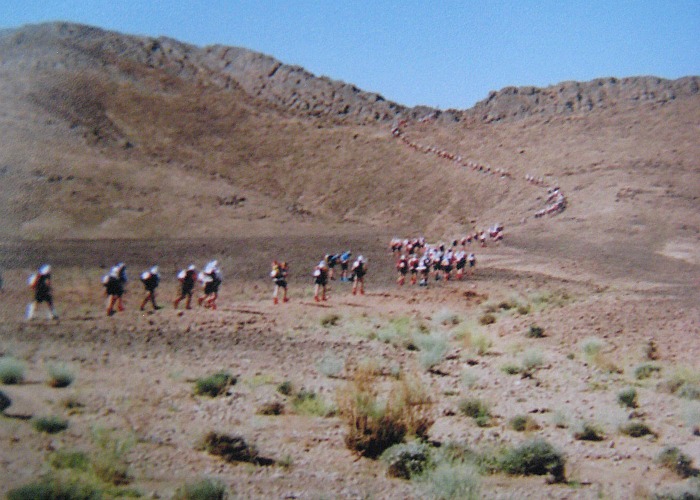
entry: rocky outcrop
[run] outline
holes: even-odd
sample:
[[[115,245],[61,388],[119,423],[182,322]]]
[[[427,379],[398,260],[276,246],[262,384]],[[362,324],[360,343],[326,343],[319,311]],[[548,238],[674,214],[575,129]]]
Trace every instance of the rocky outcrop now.
[[[74,69],[87,68],[115,73],[123,78],[138,79],[138,71],[128,67],[127,62],[162,71],[172,76],[223,89],[237,86],[254,98],[290,111],[313,117],[325,117],[351,123],[386,122],[401,118],[423,118],[429,116],[443,123],[467,119],[488,122],[506,121],[532,116],[548,116],[587,113],[606,108],[634,106],[644,102],[664,103],[680,98],[697,96],[700,88],[700,77],[693,76],[671,81],[655,77],[603,78],[587,82],[566,82],[545,88],[529,87],[510,87],[491,92],[487,98],[468,110],[439,110],[423,106],[408,108],[387,100],[379,94],[363,91],[354,85],[324,77],[318,77],[298,66],[286,65],[272,57],[241,48],[217,45],[202,48],[163,37],[157,38],[130,36],[82,25],[63,23],[53,23],[0,31],[0,70],[12,65],[26,69]]]
[[[602,78],[587,82],[565,82],[545,88],[529,87],[507,87],[499,91],[492,91],[487,98],[468,110],[468,114],[478,119],[489,122],[521,118],[535,115],[544,116],[578,114],[614,107],[622,108],[634,106],[644,102],[665,103],[678,98],[697,96],[700,88],[700,78],[696,76],[687,77],[676,80],[665,80],[654,76],[623,78]]]

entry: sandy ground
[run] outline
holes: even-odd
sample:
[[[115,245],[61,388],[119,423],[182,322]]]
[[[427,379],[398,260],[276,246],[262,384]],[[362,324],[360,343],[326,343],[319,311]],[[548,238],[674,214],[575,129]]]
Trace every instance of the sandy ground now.
[[[119,253],[130,264],[132,279],[154,253],[145,243],[83,242],[4,245],[5,289],[0,298],[0,352],[22,359],[27,367],[25,383],[1,387],[14,403],[6,413],[13,417],[62,414],[70,419],[68,431],[54,435],[39,434],[22,418],[0,418],[2,493],[28,482],[47,470],[49,454],[58,449],[94,449],[93,429],[104,428],[136,440],[128,455],[133,486],[148,495],[168,498],[179,485],[205,476],[219,478],[242,498],[419,498],[425,495],[422,483],[387,478],[385,464],[353,455],[344,445],[345,425],[341,418],[296,414],[289,400],[275,390],[282,381],[314,391],[330,404],[347,381],[350,366],[370,358],[385,371],[397,370],[417,376],[433,396],[431,440],[442,443],[459,442],[477,450],[520,442],[532,436],[543,437],[566,453],[568,484],[548,485],[543,477],[523,478],[495,475],[481,477],[482,495],[497,498],[633,498],[671,487],[683,481],[653,462],[665,445],[676,445],[700,464],[700,441],[686,421],[699,418],[696,403],[660,390],[657,385],[683,366],[698,374],[700,318],[692,276],[670,276],[656,282],[645,275],[600,272],[583,261],[546,258],[512,244],[476,250],[480,261],[474,276],[459,282],[434,282],[427,288],[394,285],[393,262],[382,234],[288,242],[267,241],[265,254],[244,258],[239,250],[254,243],[242,240],[208,243],[181,241],[158,246],[164,280],[159,293],[164,310],[139,312],[140,284],[132,281],[126,298],[127,310],[108,319],[104,313],[98,278]],[[200,263],[210,256],[220,256],[225,277],[219,310],[173,311],[171,300],[177,290],[173,272],[186,255]],[[369,257],[370,269],[366,296],[351,296],[349,284],[333,281],[328,303],[313,303],[309,275],[315,259],[309,256],[348,247]],[[21,320],[29,294],[23,283],[31,262],[48,254],[56,255],[54,281],[61,321]],[[291,463],[290,467],[229,464],[195,449],[199,438],[210,429],[241,435],[257,446],[263,456]],[[441,362],[429,372],[420,364],[420,353],[381,340],[392,321],[406,319],[448,339],[448,349]],[[283,248],[292,264],[289,304],[272,305],[270,282],[265,276],[270,258]],[[633,412],[657,433],[657,438],[630,438],[616,430],[633,413],[616,404],[616,394],[627,385],[636,387],[640,406]],[[227,395],[215,399],[193,395],[192,380],[223,369],[239,378]],[[457,411],[460,399],[476,396],[490,403],[495,425],[483,429]],[[52,389],[45,384],[47,366],[65,362],[77,375],[69,389]],[[636,380],[633,369],[646,360],[645,349],[651,338],[656,344],[661,371],[652,379]],[[575,441],[572,430],[585,419],[605,430],[606,438],[601,442]],[[502,366],[519,363],[533,352],[542,362],[529,378],[505,374]],[[542,428],[522,435],[506,425],[517,414],[530,414]],[[581,347],[593,336],[604,344],[601,359],[586,358]],[[256,415],[261,404],[272,401],[286,405],[282,416]],[[464,338],[464,332],[490,340],[491,346],[482,356]],[[489,305],[497,309],[495,323],[484,327],[477,322]],[[531,307],[527,314],[497,308],[503,300]],[[543,327],[547,337],[532,340],[524,334],[532,324]],[[70,397],[85,406],[69,415],[64,403]],[[339,316],[336,325],[321,325],[330,313]],[[456,316],[458,325],[441,325],[442,318]],[[334,376],[327,376],[328,364],[340,366]],[[78,267],[86,257],[91,265]]]

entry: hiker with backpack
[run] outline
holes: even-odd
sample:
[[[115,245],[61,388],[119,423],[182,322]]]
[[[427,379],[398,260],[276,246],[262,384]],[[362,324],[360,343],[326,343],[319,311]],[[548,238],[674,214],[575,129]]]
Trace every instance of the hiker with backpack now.
[[[125,310],[122,300],[123,295],[125,292],[125,285],[127,281],[126,266],[124,263],[120,263],[112,267],[109,274],[104,276],[102,280],[106,295],[108,296],[107,315],[112,316],[115,312],[114,308],[117,307],[117,310],[121,312]]]
[[[366,260],[361,254],[353,264],[352,268],[353,274],[353,281],[352,294],[355,296],[359,288],[359,294],[364,295],[364,278],[367,271],[367,267]]]
[[[327,265],[324,259],[316,266],[313,273],[314,281],[314,300],[317,302],[321,301],[326,301],[327,299],[328,269]]]
[[[140,310],[144,311],[146,304],[150,301],[154,310],[162,309],[156,303],[156,288],[159,286],[160,278],[157,266],[153,266],[151,269],[141,274],[141,281],[145,287],[146,295],[141,303]]]
[[[218,297],[218,292],[220,285],[222,282],[222,275],[216,260],[212,260],[206,265],[202,273],[199,274],[199,279],[203,284],[203,295],[198,298],[198,304],[211,309],[216,310],[216,300]]]
[[[272,266],[272,270],[270,274],[274,284],[273,298],[273,302],[276,306],[279,302],[278,298],[279,290],[283,289],[283,297],[282,299],[284,303],[288,302],[287,291],[287,282],[288,266],[286,262],[277,263],[279,262],[273,260]]]
[[[55,310],[53,303],[51,280],[51,268],[49,264],[44,264],[33,274],[28,278],[28,284],[34,291],[34,301],[27,306],[26,313],[26,320],[32,320],[37,305],[44,302],[48,305],[49,311],[49,319],[58,320],[58,316]]]
[[[196,267],[192,264],[186,269],[181,270],[178,274],[177,277],[180,284],[180,294],[173,303],[174,308],[177,309],[181,300],[186,299],[186,309],[191,309],[191,301],[194,287],[197,277]]]

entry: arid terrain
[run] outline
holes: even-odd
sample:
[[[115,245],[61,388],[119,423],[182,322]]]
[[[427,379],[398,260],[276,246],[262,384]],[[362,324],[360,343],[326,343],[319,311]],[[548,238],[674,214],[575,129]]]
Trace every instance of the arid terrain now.
[[[646,498],[700,494],[696,468],[700,460],[700,79],[617,78],[497,91],[468,111],[407,107],[241,48],[188,46],[173,40],[133,37],[78,25],[49,24],[0,33],[0,351],[24,367],[23,382],[0,386],[12,403],[0,418],[0,495],[48,476],[96,481],[107,497],[128,493],[170,499],[178,488],[205,478],[220,480],[235,498],[449,498],[452,483],[469,484],[473,498]],[[388,477],[386,460],[363,457],[347,447],[347,396],[367,372],[381,402],[410,386],[431,426],[422,435],[436,467],[411,480]],[[459,281],[431,281],[429,287],[398,286],[389,238],[425,235],[430,242],[449,241],[497,222],[505,223],[505,241],[467,247],[479,259],[474,275]],[[225,275],[218,309],[173,310],[179,268],[217,258]],[[324,254],[349,250],[368,257],[367,295],[352,296],[348,282],[332,281],[328,302],[313,302],[311,271]],[[506,450],[538,437],[553,445],[566,458],[566,479],[505,473],[494,465]],[[45,320],[45,308],[29,323],[22,316],[32,296],[26,278],[41,263],[50,261],[59,321]],[[251,463],[228,462],[201,449],[202,438],[210,432],[241,436],[266,459]],[[128,263],[127,310],[107,318],[101,278],[119,260]],[[160,311],[138,311],[143,292],[137,274],[155,264],[161,269]],[[269,273],[273,258],[290,261],[290,303],[272,305]],[[237,379],[218,397],[195,394],[195,380],[223,371]],[[565,210],[536,218],[554,185],[567,197]],[[106,454],[127,473],[106,486],[96,470]],[[53,435],[35,430],[38,417],[66,418],[69,428]],[[83,471],[59,465],[58,458],[74,451],[86,453],[92,465]],[[660,453],[674,446],[690,464],[682,472],[659,462]],[[75,377],[67,388],[53,388],[46,381],[57,365]],[[467,415],[467,403],[478,399],[490,410],[480,421]],[[629,422],[652,433],[634,438],[623,431]],[[515,430],[514,416],[529,422],[524,431]],[[581,438],[582,429],[595,430],[595,440]],[[624,403],[633,388],[637,400]]]

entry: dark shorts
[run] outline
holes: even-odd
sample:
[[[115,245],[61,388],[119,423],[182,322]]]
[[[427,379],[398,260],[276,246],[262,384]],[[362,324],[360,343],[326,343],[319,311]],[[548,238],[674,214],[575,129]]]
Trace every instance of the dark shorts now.
[[[52,302],[52,296],[50,292],[37,292],[35,295],[35,301],[39,303],[45,302],[50,303]]]
[[[341,268],[343,271],[347,271],[348,269],[348,264],[347,262],[343,263],[341,261]]]
[[[204,293],[207,295],[215,293],[218,293],[219,284],[215,282],[207,282],[205,285],[204,289]]]
[[[183,296],[188,295],[192,295],[193,287],[194,289],[194,284],[183,284],[181,287],[181,295]]]
[[[275,279],[274,282],[275,285],[280,287],[285,288],[287,287],[287,281],[284,279]]]

